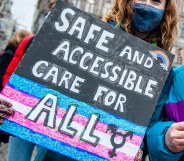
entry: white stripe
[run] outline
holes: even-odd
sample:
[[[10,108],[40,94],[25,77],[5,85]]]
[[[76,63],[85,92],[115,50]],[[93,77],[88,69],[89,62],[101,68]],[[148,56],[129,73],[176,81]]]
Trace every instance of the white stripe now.
[[[121,152],[128,155],[132,157],[135,157],[139,149],[139,146],[133,144],[126,141],[123,147],[116,150],[116,151]],[[16,110],[16,111],[25,115],[27,115],[32,108],[15,101],[8,98],[0,94],[0,98],[4,99],[12,103],[13,105],[13,107],[12,108]],[[100,140],[99,144],[103,146],[110,148],[108,149],[113,149],[113,148],[110,142],[110,135],[102,132],[98,130],[95,130],[94,133],[94,135],[99,137],[100,139]],[[76,122],[72,122],[71,127],[72,127],[78,130],[77,135],[78,136],[80,136],[81,133],[84,128],[85,127]],[[61,121],[61,118],[57,117],[56,122],[56,127],[58,127]],[[39,120],[43,121],[45,117],[46,113],[42,113],[42,114]]]

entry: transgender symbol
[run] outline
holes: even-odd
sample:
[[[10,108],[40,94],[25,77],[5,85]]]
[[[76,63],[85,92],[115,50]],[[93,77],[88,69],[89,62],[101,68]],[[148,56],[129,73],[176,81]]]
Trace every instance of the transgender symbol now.
[[[117,156],[116,151],[116,149],[123,147],[125,143],[127,137],[130,137],[131,140],[133,136],[133,132],[129,131],[128,132],[124,134],[120,132],[117,131],[117,127],[113,124],[109,124],[107,128],[106,133],[110,130],[112,134],[111,138],[110,140],[113,147],[112,151],[108,151],[110,152],[108,153],[112,159],[114,156]],[[115,139],[117,136],[121,136],[122,137],[122,141],[120,143],[116,143],[115,140]]]

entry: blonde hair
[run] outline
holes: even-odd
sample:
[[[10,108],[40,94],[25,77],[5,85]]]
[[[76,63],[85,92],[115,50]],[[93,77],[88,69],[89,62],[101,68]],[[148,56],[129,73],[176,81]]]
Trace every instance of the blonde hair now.
[[[8,45],[11,45],[15,47],[18,47],[21,42],[22,42],[24,38],[32,34],[30,33],[32,32],[27,31],[27,30],[22,29],[20,30],[19,30],[13,34],[13,35],[10,40],[9,39]]]
[[[167,0],[165,10],[164,16],[158,30],[153,31],[151,35],[146,39],[146,41],[151,42],[157,42],[158,46],[166,50],[171,50],[174,44],[176,38],[177,32],[178,14],[176,8],[176,1],[174,0]],[[133,9],[133,5],[134,1],[132,0],[115,0],[114,4],[111,11],[105,16],[104,15],[103,19],[105,22],[114,21],[116,22],[118,27],[121,25],[122,22],[125,31],[131,34],[134,34],[132,27],[132,19],[134,11]]]

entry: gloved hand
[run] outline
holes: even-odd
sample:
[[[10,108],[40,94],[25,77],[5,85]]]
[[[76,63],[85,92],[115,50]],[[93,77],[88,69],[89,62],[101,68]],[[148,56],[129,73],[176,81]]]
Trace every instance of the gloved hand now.
[[[12,106],[13,105],[9,102],[5,100],[1,99],[0,100],[0,124],[3,124],[4,120],[5,117],[10,115],[14,114],[15,111],[11,108]]]

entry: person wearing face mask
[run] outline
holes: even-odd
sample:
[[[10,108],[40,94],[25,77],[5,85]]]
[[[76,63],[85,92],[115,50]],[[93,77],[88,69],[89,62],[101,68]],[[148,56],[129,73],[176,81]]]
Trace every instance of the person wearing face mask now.
[[[184,161],[184,122],[178,122],[183,120],[181,119],[177,120],[178,116],[182,115],[183,111],[180,106],[182,106],[180,101],[184,100],[184,95],[183,91],[184,87],[180,83],[184,81],[184,67],[179,67],[179,68],[170,70],[170,73],[163,89],[152,117],[145,137],[144,144],[144,154],[142,160],[144,160],[146,154],[148,152],[150,161]],[[178,21],[176,9],[176,0],[133,0],[135,1],[128,0],[124,1],[116,0],[115,4],[112,10],[104,19],[107,22],[114,26],[119,27],[128,32],[146,41],[164,49],[170,51],[172,48],[177,32],[177,21]],[[173,103],[175,100],[174,105],[171,106],[171,102]]]
[[[132,34],[152,44],[169,51],[171,50],[177,33],[177,21],[178,21],[176,9],[176,0],[133,0],[135,1],[127,0],[116,0],[112,11],[103,19],[107,22],[112,25],[120,28],[127,32]],[[150,161],[180,161],[184,160],[184,122],[176,122],[174,114],[177,109],[168,109],[168,101],[173,95],[177,98],[182,96],[184,99],[184,94],[181,87],[181,82],[184,81],[184,68],[181,67],[174,70],[171,69],[167,80],[163,89],[152,117],[145,138],[144,142],[145,144],[143,149],[144,153],[142,160],[144,160],[146,154],[148,152]],[[177,84],[179,90],[172,90]],[[179,100],[181,101],[181,97]]]
[[[141,33],[144,33],[151,32],[159,27],[160,24],[162,20],[164,14],[164,10],[159,9],[154,7],[150,5],[139,3],[135,3],[134,6],[135,14],[134,14],[132,23],[134,31]]]
[[[166,50],[171,51],[177,34],[177,27],[178,17],[175,0],[116,0],[111,12],[104,17],[103,20],[111,25],[119,28],[133,35],[150,43]],[[184,94],[182,90],[179,91],[172,88],[178,85],[177,87],[181,87],[181,84],[184,80],[184,68],[181,67],[174,70],[171,68],[168,78],[162,91],[149,125],[148,130],[145,136],[144,145],[142,147],[144,154],[141,160],[145,160],[146,153],[148,153],[150,161],[180,161],[184,160],[184,122],[177,122],[169,116],[173,114],[174,110],[170,112],[167,105],[170,96],[173,96],[173,90],[176,98],[181,97],[181,92],[184,99]]]
[[[152,44],[169,51],[171,50],[175,40],[177,32],[177,23],[178,19],[176,9],[176,0],[115,0],[114,4],[111,11],[105,16],[104,15],[103,21],[107,22],[110,25],[116,27],[129,33]],[[164,113],[164,106],[167,99],[169,95],[170,89],[173,83],[173,79],[176,74],[172,68],[167,80],[159,99],[148,129],[143,147],[144,155],[142,161],[144,158],[148,151],[149,155],[150,161],[176,161],[182,158],[184,148],[177,143],[177,138],[184,139],[184,135],[182,133],[182,129],[179,129],[181,123],[176,123],[169,121],[167,117]],[[56,161],[62,160],[62,155],[52,152],[43,148],[36,159],[36,161],[47,160],[45,159]],[[141,160],[140,157],[136,157],[138,161]],[[7,107],[3,106],[4,110]],[[53,159],[54,156],[58,156],[57,157]]]

